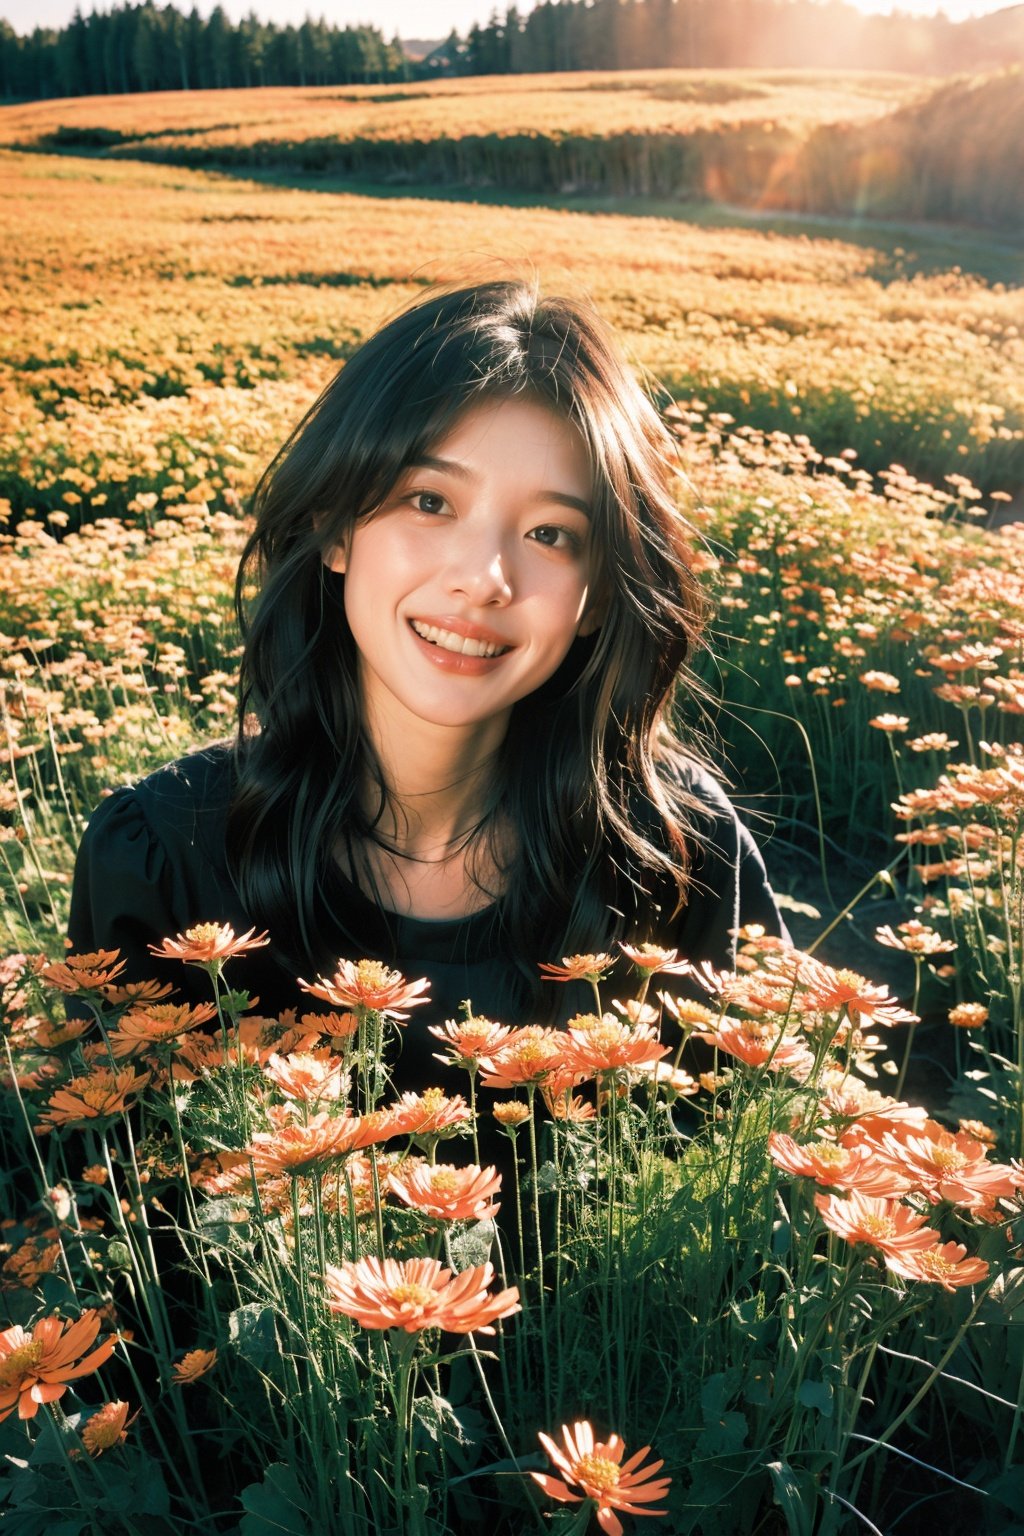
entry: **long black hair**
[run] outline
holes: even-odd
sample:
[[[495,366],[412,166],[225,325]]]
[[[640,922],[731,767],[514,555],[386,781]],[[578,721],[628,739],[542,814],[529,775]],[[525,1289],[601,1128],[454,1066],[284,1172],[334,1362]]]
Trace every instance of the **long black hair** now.
[[[344,544],[355,522],[379,508],[402,474],[444,438],[468,406],[521,396],[553,409],[581,433],[593,468],[593,534],[605,615],[598,633],[577,640],[554,677],[515,707],[494,773],[492,814],[512,828],[516,850],[499,899],[501,920],[527,986],[539,960],[605,947],[615,937],[652,936],[685,899],[688,858],[687,796],[677,770],[683,753],[668,720],[672,689],[703,627],[704,601],[692,568],[691,533],[674,495],[675,442],[602,321],[588,306],[564,297],[541,296],[535,283],[500,281],[434,292],[392,319],[353,355],[311,408],[263,474],[254,493],[255,526],[239,568],[235,602],[243,635],[236,782],[228,823],[228,857],[247,908],[295,965],[322,969],[337,958],[326,951],[323,914],[336,848],[371,837],[381,810],[360,804],[367,782],[385,787],[361,722],[356,649],[343,612],[343,577],[324,567],[324,549]]]

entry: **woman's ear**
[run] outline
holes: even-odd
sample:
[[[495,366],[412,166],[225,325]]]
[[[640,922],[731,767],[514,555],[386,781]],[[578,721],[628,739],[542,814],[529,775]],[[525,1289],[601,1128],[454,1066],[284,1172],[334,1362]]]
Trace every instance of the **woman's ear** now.
[[[323,564],[337,574],[344,574],[346,569],[348,548],[348,543],[347,539],[339,543],[325,547],[322,556]]]

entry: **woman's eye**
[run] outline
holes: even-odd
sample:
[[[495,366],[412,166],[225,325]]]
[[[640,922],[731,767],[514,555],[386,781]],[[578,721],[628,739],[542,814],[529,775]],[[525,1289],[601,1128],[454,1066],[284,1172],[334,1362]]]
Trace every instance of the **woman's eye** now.
[[[414,493],[410,498],[416,510],[429,514],[437,514],[443,511],[446,504],[444,497],[437,493],[423,492]]]
[[[531,536],[535,541],[546,547],[557,549],[579,549],[580,541],[577,535],[568,529],[555,525],[542,525],[532,531]]]

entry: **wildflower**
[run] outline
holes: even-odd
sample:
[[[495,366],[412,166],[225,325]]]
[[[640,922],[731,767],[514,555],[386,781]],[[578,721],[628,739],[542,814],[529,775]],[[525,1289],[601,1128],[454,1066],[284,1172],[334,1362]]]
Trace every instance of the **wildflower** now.
[[[387,1186],[409,1206],[426,1214],[446,1220],[484,1220],[494,1216],[501,1207],[491,1199],[500,1190],[501,1178],[493,1167],[481,1168],[475,1165],[460,1168],[447,1164],[419,1164],[410,1171],[405,1168],[391,1174]]]
[[[541,1088],[542,1097],[553,1119],[563,1121],[576,1123],[596,1119],[596,1110],[594,1105],[583,1099],[581,1095],[573,1095],[569,1089],[554,1094],[549,1088]]]
[[[932,732],[906,742],[907,747],[911,750],[918,753],[926,751],[944,752],[953,750],[959,745],[958,741],[950,739],[946,733],[940,732]]]
[[[812,970],[805,976],[806,986],[805,1003],[815,1010],[826,1013],[843,1008],[856,1024],[866,1019],[877,1025],[889,1025],[919,1022],[917,1016],[901,1008],[890,996],[887,987],[873,985],[862,976],[848,969],[836,970],[819,962],[812,962]]]
[[[894,931],[890,925],[879,926],[875,931],[875,939],[879,944],[918,955],[927,955],[952,952],[957,948],[955,942],[942,939],[936,930],[915,920],[898,925],[898,930]]]
[[[887,1267],[904,1278],[938,1284],[951,1293],[956,1287],[980,1283],[989,1275],[989,1264],[979,1257],[967,1258],[965,1245],[951,1241],[907,1254],[887,1254],[885,1260]]]
[[[123,1016],[117,1029],[109,1035],[109,1047],[117,1059],[161,1046],[172,1046],[180,1042],[181,1036],[216,1017],[216,1007],[210,1002],[190,1007],[186,1005],[158,1004],[143,1008],[132,1009]]]
[[[83,1171],[81,1177],[86,1182],[101,1187],[107,1183],[109,1176],[107,1168],[100,1164],[87,1166]]]
[[[97,1456],[126,1439],[126,1423],[129,1405],[124,1402],[116,1401],[105,1404],[91,1415],[81,1431],[82,1442],[90,1455]]]
[[[602,952],[595,954],[582,954],[564,957],[561,965],[543,964],[539,967],[545,980],[559,982],[584,981],[595,985],[604,980],[606,974],[616,962],[612,955]]]
[[[101,990],[106,1001],[115,1007],[127,1002],[138,1003],[149,1003],[159,1001],[170,995],[174,991],[171,983],[161,983],[154,979],[135,982],[127,982],[123,984],[104,984]]]
[[[351,1152],[397,1133],[394,1116],[379,1110],[372,1114],[360,1116],[348,1114],[333,1118],[324,1112],[313,1116],[304,1124],[291,1124],[269,1132],[256,1133],[248,1150],[256,1177],[309,1173],[346,1156]]]
[[[139,1074],[133,1066],[115,1072],[103,1067],[94,1069],[90,1074],[75,1077],[51,1095],[45,1112],[36,1128],[37,1134],[46,1134],[55,1127],[81,1125],[118,1116],[129,1110],[131,1095],[140,1093],[150,1082],[150,1072]]]
[[[899,1255],[933,1246],[939,1237],[935,1230],[925,1225],[928,1217],[893,1199],[873,1197],[853,1191],[845,1198],[822,1194],[815,1195],[815,1204],[827,1226],[851,1244],[867,1244],[889,1255]]]
[[[814,1179],[819,1185],[847,1190],[856,1189],[863,1194],[893,1198],[907,1193],[912,1186],[912,1181],[879,1158],[874,1147],[862,1142],[846,1146],[821,1140],[801,1147],[788,1135],[772,1132],[769,1137],[768,1150],[772,1161],[787,1172]]]
[[[564,1063],[567,1038],[564,1034],[539,1026],[527,1026],[514,1032],[493,1055],[480,1059],[481,1081],[484,1086],[496,1088],[514,1088],[521,1085],[538,1085],[546,1081],[555,1068]]]
[[[100,1327],[100,1313],[94,1309],[86,1309],[77,1320],[68,1322],[54,1315],[36,1323],[30,1334],[18,1324],[0,1333],[0,1422],[17,1408],[20,1419],[34,1418],[40,1404],[57,1401],[67,1391],[67,1384],[98,1369],[112,1354],[117,1340],[111,1336],[89,1353]]]
[[[594,1501],[599,1527],[610,1536],[622,1536],[623,1527],[615,1511],[636,1515],[662,1516],[668,1511],[646,1508],[649,1503],[665,1498],[672,1482],[669,1477],[652,1480],[664,1463],[658,1459],[641,1469],[640,1464],[651,1448],[647,1445],[624,1462],[625,1445],[617,1435],[611,1434],[606,1442],[596,1442],[590,1422],[578,1421],[572,1427],[562,1426],[562,1447],[542,1432],[538,1438],[563,1478],[532,1472],[531,1476],[549,1496],[561,1502],[581,1502],[586,1498]],[[570,1483],[582,1491],[573,1493]]]
[[[215,1348],[209,1350],[198,1348],[185,1354],[172,1368],[172,1380],[175,1385],[190,1385],[212,1370],[217,1361],[217,1352]]]
[[[116,949],[91,952],[68,956],[64,962],[44,965],[39,972],[40,977],[58,990],[70,994],[80,992],[99,991],[125,969],[126,962],[118,959],[120,951]]]
[[[150,952],[157,957],[173,959],[206,968],[219,965],[228,959],[270,944],[270,938],[266,932],[254,938],[255,929],[251,928],[243,935],[237,938],[232,927],[226,924],[202,923],[193,926],[173,939],[165,937],[160,945],[149,945]]]
[[[333,1042],[344,1041],[355,1035],[359,1026],[358,1016],[350,1010],[342,1013],[332,1012],[323,1014],[307,1013],[302,1015],[300,1023],[307,1032],[314,1034],[325,1035]]]
[[[712,1031],[696,1031],[696,1037],[728,1055],[732,1055],[752,1067],[765,1067],[773,1071],[785,1070],[802,1079],[813,1065],[813,1055],[800,1037],[788,1036],[777,1028],[751,1020],[740,1021],[723,1016]]]
[[[345,1093],[346,1077],[343,1060],[327,1049],[317,1051],[293,1053],[284,1057],[272,1052],[264,1068],[265,1073],[286,1098],[307,1103],[316,1103],[323,1099],[336,1100]]]
[[[904,717],[891,714],[883,714],[868,721],[869,726],[890,734],[905,732],[909,726],[909,717]]]
[[[463,1021],[449,1020],[442,1026],[431,1026],[429,1032],[448,1046],[450,1050],[448,1057],[438,1055],[435,1059],[460,1067],[475,1068],[480,1057],[495,1050],[511,1033],[510,1026],[502,1025],[484,1017],[472,1015]]]
[[[892,694],[899,693],[901,685],[898,678],[882,671],[868,671],[860,675],[860,680],[868,691],[879,691]]]
[[[413,1136],[450,1135],[471,1118],[471,1111],[461,1094],[448,1097],[440,1087],[432,1087],[419,1094],[407,1091],[391,1109],[395,1119],[395,1134],[405,1134]]]
[[[352,1317],[363,1327],[378,1329],[398,1328],[411,1333],[434,1327],[453,1333],[494,1333],[493,1322],[520,1311],[518,1287],[490,1294],[487,1289],[495,1276],[491,1263],[467,1269],[455,1276],[436,1259],[420,1258],[400,1262],[390,1259],[365,1258],[339,1266],[327,1265],[325,1277],[330,1311]]]
[[[678,959],[677,949],[666,949],[647,943],[632,945],[619,941],[619,947],[623,954],[641,971],[647,974],[659,973],[683,976],[690,974],[693,969],[689,961]]]
[[[656,994],[668,1013],[685,1029],[693,1028],[699,1025],[712,1026],[717,1016],[716,1011],[703,1004],[684,998],[674,997],[664,991]]]
[[[959,1122],[959,1129],[961,1133],[970,1137],[989,1148],[995,1148],[998,1139],[995,1131],[983,1122],[978,1120],[961,1118]]]
[[[1012,1166],[988,1162],[985,1145],[962,1133],[951,1133],[930,1121],[921,1132],[911,1127],[899,1134],[890,1131],[883,1134],[879,1143],[881,1153],[914,1180],[914,1185],[935,1203],[941,1200],[972,1209],[985,1206],[999,1198],[1010,1199],[1021,1182]]]
[[[499,1124],[507,1128],[517,1127],[530,1118],[530,1110],[528,1106],[520,1101],[507,1101],[496,1103],[492,1109],[492,1114]]]
[[[968,1028],[981,1028],[989,1019],[989,1010],[984,1005],[969,1002],[959,1004],[950,1009],[948,1015],[949,1022],[957,1027]]]
[[[651,1025],[640,1025],[633,1029],[610,1014],[600,1017],[593,1015],[579,1015],[570,1021],[567,1028],[571,1043],[572,1065],[584,1072],[606,1073],[621,1068],[652,1063],[668,1053],[669,1047],[660,1043]]]
[[[404,1019],[408,1015],[401,1010],[425,1004],[429,999],[422,995],[430,985],[426,978],[408,983],[399,971],[390,969],[380,962],[364,959],[354,963],[341,959],[333,978],[318,977],[315,985],[298,978],[298,984],[311,995],[337,1008],[380,1012],[395,1020]]]

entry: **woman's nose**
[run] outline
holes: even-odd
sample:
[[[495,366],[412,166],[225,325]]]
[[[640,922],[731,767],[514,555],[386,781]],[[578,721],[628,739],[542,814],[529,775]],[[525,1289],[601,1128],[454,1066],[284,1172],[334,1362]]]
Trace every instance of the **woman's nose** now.
[[[508,555],[494,539],[468,540],[454,556],[448,574],[448,589],[454,595],[462,595],[474,606],[504,606],[511,601],[513,593]]]

